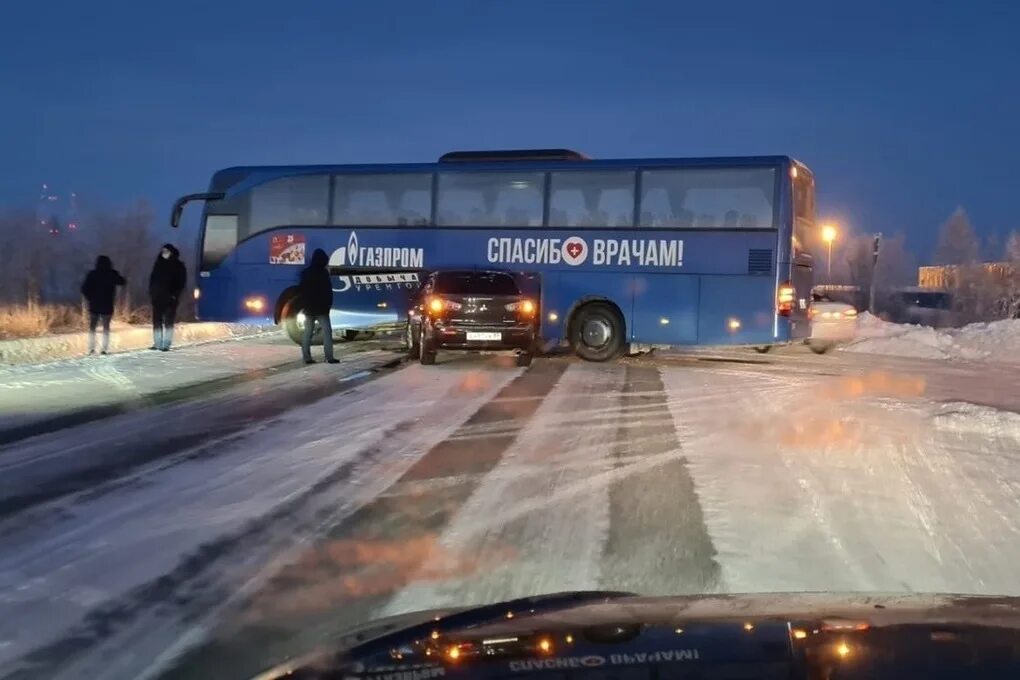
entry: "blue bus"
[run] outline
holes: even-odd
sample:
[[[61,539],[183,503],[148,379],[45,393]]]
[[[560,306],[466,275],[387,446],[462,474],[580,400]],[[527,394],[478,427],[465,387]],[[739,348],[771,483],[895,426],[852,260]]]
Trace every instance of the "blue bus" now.
[[[409,300],[427,271],[442,269],[495,269],[511,272],[531,286],[539,302],[542,347],[566,344],[587,359],[608,359],[603,348],[696,345],[748,345],[761,349],[807,337],[815,221],[814,178],[806,166],[786,156],[594,160],[570,150],[452,152],[433,163],[416,164],[229,167],[214,174],[207,192],[184,196],[176,201],[170,223],[176,227],[188,201],[204,202],[198,255],[197,310],[201,319],[226,321],[249,320],[278,323],[297,341],[303,320],[295,287],[300,270],[316,247],[328,252],[335,291],[332,321],[336,333],[350,340],[362,331],[404,327]]]

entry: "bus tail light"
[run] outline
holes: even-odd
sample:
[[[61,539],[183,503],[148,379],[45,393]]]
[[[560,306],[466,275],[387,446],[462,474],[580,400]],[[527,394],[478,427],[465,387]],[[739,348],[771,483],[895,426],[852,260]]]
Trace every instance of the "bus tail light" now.
[[[794,288],[789,282],[785,282],[779,286],[777,293],[777,314],[784,316],[790,316],[793,310],[796,293]]]

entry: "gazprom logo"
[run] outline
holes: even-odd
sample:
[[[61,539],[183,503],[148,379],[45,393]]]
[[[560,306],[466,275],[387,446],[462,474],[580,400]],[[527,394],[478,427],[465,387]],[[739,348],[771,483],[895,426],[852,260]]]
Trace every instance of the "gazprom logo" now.
[[[347,241],[347,245],[337,248],[330,256],[329,265],[333,267],[342,267],[346,266],[371,268],[375,267],[389,269],[401,268],[414,269],[423,268],[424,258],[423,248],[392,247],[388,246],[364,246],[360,244],[356,232],[352,231]]]
[[[347,246],[347,250],[349,262],[350,265],[355,266],[358,264],[358,256],[359,254],[358,250],[359,246],[356,232],[352,231],[348,240]]]

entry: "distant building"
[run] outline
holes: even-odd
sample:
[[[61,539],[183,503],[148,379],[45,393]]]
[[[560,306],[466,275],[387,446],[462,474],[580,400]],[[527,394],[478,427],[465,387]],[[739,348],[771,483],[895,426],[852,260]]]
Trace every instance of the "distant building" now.
[[[956,288],[959,282],[959,273],[961,265],[931,265],[918,267],[918,286],[924,289],[933,290],[950,290]],[[980,263],[981,268],[995,280],[1004,280],[1010,277],[1012,273],[1012,266],[1007,262]]]

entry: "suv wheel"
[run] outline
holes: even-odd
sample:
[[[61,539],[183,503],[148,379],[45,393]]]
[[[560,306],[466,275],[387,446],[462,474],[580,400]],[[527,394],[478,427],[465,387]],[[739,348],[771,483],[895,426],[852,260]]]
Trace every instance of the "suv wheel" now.
[[[426,335],[425,324],[422,323],[419,338],[419,362],[423,365],[434,365],[436,361],[436,351],[432,349],[431,344],[428,340]]]

